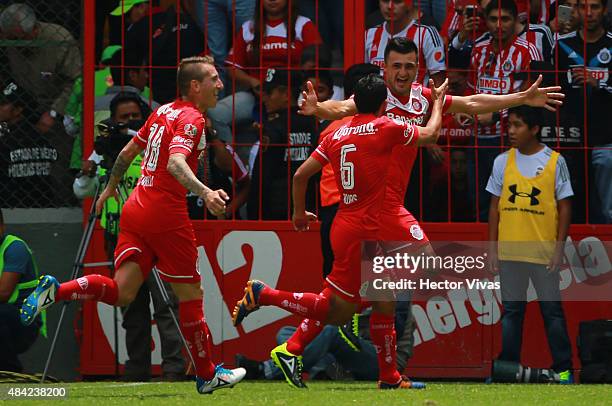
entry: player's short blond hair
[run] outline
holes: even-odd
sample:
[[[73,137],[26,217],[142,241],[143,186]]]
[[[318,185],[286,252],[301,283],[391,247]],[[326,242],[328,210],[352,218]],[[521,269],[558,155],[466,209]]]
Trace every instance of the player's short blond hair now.
[[[214,66],[214,60],[212,56],[195,56],[182,59],[179,64],[177,71],[177,86],[181,95],[185,96],[189,93],[190,84],[192,80],[202,81],[206,76],[206,71],[199,66],[203,64],[208,64]]]

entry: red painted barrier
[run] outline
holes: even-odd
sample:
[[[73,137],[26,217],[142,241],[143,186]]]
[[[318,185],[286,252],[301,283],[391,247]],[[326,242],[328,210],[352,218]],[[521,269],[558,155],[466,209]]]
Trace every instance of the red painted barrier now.
[[[288,222],[238,222],[212,221],[194,223],[199,246],[200,260],[199,267],[205,289],[205,311],[213,337],[215,359],[231,365],[237,352],[256,359],[265,359],[275,344],[275,335],[281,326],[297,323],[297,318],[277,309],[265,308],[248,317],[238,330],[231,325],[230,313],[248,278],[257,278],[283,289],[297,291],[319,291],[322,283],[318,227],[306,233],[296,233]],[[417,325],[414,358],[410,361],[408,373],[414,376],[431,377],[483,377],[489,374],[491,360],[499,351],[501,342],[500,327],[501,306],[498,298],[484,305],[480,299],[471,297],[464,301],[440,301],[416,302],[413,307]],[[86,375],[114,374],[114,333],[112,308],[103,304],[85,303],[83,319],[83,339],[81,347],[81,374]],[[548,367],[551,362],[545,339],[542,321],[536,303],[531,303],[525,322],[523,363],[536,367]],[[612,317],[612,307],[609,302],[573,302],[564,304],[570,336],[576,353],[575,341],[579,321]],[[426,224],[424,228],[432,240],[485,240],[487,224]],[[573,226],[569,232],[574,242],[589,237],[595,237],[603,241],[612,240],[612,226]],[[158,365],[161,361],[157,328],[153,324],[153,363]],[[103,244],[95,243],[87,260],[92,262],[104,260]],[[119,324],[119,359],[121,364],[125,359],[124,333]],[[94,241],[101,242],[102,235],[97,231]],[[580,366],[575,356],[575,367]]]

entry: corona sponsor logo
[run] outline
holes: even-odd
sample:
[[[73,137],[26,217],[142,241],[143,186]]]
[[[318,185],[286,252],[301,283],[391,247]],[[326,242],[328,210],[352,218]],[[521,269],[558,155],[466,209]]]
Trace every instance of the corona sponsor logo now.
[[[348,126],[344,126],[338,129],[333,135],[333,139],[339,139],[344,136],[353,135],[371,135],[375,133],[376,129],[373,123],[367,123],[356,126],[352,127]]]

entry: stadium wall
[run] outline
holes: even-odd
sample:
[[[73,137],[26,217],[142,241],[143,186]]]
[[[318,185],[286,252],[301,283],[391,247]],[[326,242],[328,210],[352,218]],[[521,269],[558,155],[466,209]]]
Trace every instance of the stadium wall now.
[[[241,296],[246,280],[254,278],[261,279],[274,286],[291,291],[319,291],[322,284],[321,270],[322,262],[320,251],[318,227],[313,227],[309,232],[296,233],[289,222],[252,222],[211,221],[207,222],[194,222],[199,249],[199,266],[205,294],[205,311],[213,336],[215,358],[232,366],[236,352],[254,359],[266,360],[270,349],[274,347],[276,334],[283,325],[298,325],[298,319],[279,309],[264,308],[251,316],[237,329],[232,326],[230,314],[234,304]],[[472,297],[462,303],[440,300],[414,303],[413,310],[417,324],[414,355],[408,371],[411,376],[446,378],[487,377],[490,371],[491,361],[499,352],[501,343],[501,301],[497,297],[485,302]],[[115,370],[113,313],[111,308],[103,304],[86,303],[84,306],[80,372],[84,375],[113,375]],[[543,324],[535,303],[531,303],[525,320],[523,358],[526,364],[533,367],[549,367],[551,360],[545,340]],[[575,365],[579,365],[577,357],[576,339],[579,321],[612,317],[612,309],[607,302],[565,302],[564,306],[573,347]],[[427,224],[423,227],[433,241],[479,241],[487,239],[486,224]],[[573,226],[569,232],[574,243],[587,238],[604,241],[612,240],[612,227]],[[158,331],[152,321],[154,331],[152,347],[154,364],[161,361]],[[124,334],[118,319],[117,329],[119,338],[118,358],[121,364],[125,359]],[[102,244],[94,244],[87,262],[104,261]],[[592,280],[595,284],[608,281],[612,275],[612,268],[607,265],[607,270]]]

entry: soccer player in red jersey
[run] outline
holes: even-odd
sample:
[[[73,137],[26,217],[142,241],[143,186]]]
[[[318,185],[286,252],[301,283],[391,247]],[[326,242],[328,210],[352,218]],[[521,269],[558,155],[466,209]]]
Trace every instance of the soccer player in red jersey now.
[[[323,140],[311,157],[300,166],[293,179],[294,227],[300,231],[308,229],[308,224],[316,219],[315,215],[305,211],[305,193],[308,180],[328,163],[334,168],[335,180],[342,199],[331,233],[331,240],[335,258],[332,271],[326,280],[326,288],[320,293],[296,293],[276,290],[257,280],[248,281],[244,296],[237,304],[233,313],[234,324],[239,325],[246,316],[263,305],[273,305],[306,318],[288,341],[272,351],[271,356],[292,386],[305,387],[301,375],[301,353],[304,341],[309,341],[320,332],[319,326],[326,324],[342,324],[350,319],[360,303],[361,275],[360,271],[361,245],[363,241],[376,239],[378,235],[378,215],[384,201],[388,159],[396,146],[417,146],[436,142],[441,124],[442,103],[446,82],[431,96],[434,100],[431,116],[425,128],[380,116],[385,110],[386,88],[381,77],[375,73],[360,79],[356,86],[354,99],[360,113]],[[409,388],[412,384],[395,370],[395,333],[393,319],[393,302],[377,302],[372,304],[371,333],[373,344],[382,349],[378,354],[380,389]],[[391,359],[393,368],[388,368],[387,358]]]
[[[202,197],[209,210],[214,214],[224,214],[227,195],[223,190],[211,190],[198,180],[195,174],[199,154],[206,146],[204,112],[216,105],[218,93],[223,87],[211,57],[192,57],[181,60],[177,73],[177,83],[181,97],[174,102],[162,106],[152,113],[138,133],[123,149],[115,162],[107,185],[96,203],[96,209],[99,214],[105,202],[110,196],[117,196],[117,188],[124,173],[136,155],[144,151],[141,178],[123,208],[117,247],[115,251],[115,279],[95,274],[87,275],[60,285],[54,277],[47,275],[41,277],[37,288],[24,302],[21,312],[22,323],[28,324],[45,308],[59,300],[96,300],[115,306],[126,306],[133,300],[148,272],[155,267],[163,279],[170,283],[179,300],[179,316],[181,332],[187,341],[197,374],[196,387],[199,393],[209,393],[217,389],[233,386],[245,377],[246,371],[241,368],[228,370],[211,362],[210,333],[203,314],[202,295],[194,232],[188,216],[186,197],[187,190]]]
[[[414,82],[417,73],[418,51],[414,43],[404,38],[393,38],[387,44],[384,55],[385,59],[384,76],[388,91],[387,100],[386,115],[394,119],[417,125],[423,124],[430,113],[432,104],[432,94],[436,91]],[[411,243],[410,250],[419,249],[431,251],[427,237],[414,217],[403,205],[414,161],[417,156],[417,149],[396,146],[392,152],[386,182],[387,183],[383,206],[379,218],[379,241],[405,241]],[[525,91],[502,95],[478,94],[467,96],[445,96],[443,109],[445,113],[466,113],[471,115],[488,113],[523,104],[538,107],[544,107],[552,111],[561,104],[564,96],[560,91],[560,87],[539,88],[541,76],[534,84]],[[307,91],[303,93],[304,100],[301,106],[300,114],[317,116],[324,119],[335,120],[355,114],[357,110],[354,99],[318,102],[312,84],[307,84]],[[313,340],[322,327],[313,325],[309,329]],[[302,345],[306,346],[310,341],[304,341]]]
[[[431,90],[414,82],[417,71],[417,48],[414,43],[404,38],[392,38],[385,49],[385,60],[384,77],[388,88],[386,116],[412,124],[420,125],[425,121],[432,104]],[[385,239],[391,241],[411,241],[421,244],[426,244],[428,240],[416,220],[403,204],[414,161],[417,155],[417,148],[411,148],[403,152],[404,147],[398,146],[393,150],[387,181],[387,190],[385,196],[385,201],[380,218],[381,230],[385,230]],[[545,108],[552,110],[560,104],[564,94],[557,93],[561,87],[538,88],[541,77],[526,91],[503,95],[478,94],[467,96],[446,96],[444,103],[444,113],[484,114],[523,104]],[[356,108],[354,100],[316,102],[316,94],[312,86],[308,85],[308,91],[304,93],[304,101],[301,107],[301,114],[314,115],[326,119],[337,119],[355,114]]]
[[[388,89],[386,116],[420,126],[426,119],[432,105],[431,90],[415,82],[418,65],[417,47],[414,43],[404,38],[394,38],[389,41],[385,51],[385,61],[384,76]],[[410,159],[406,159],[401,147],[397,147],[392,155],[383,210],[386,214],[379,219],[383,223],[388,223],[388,240],[403,240],[426,241],[426,237],[418,225],[417,221],[405,208],[403,204],[417,150],[413,148],[409,148]],[[478,94],[467,96],[445,96],[444,113],[466,113],[471,115],[489,113],[523,104],[538,107],[544,107],[552,111],[562,103],[563,94],[559,93],[560,87],[537,88],[542,78],[540,78],[526,91],[502,95]],[[341,101],[330,100],[318,103],[312,86],[307,84],[308,90],[304,94],[304,100],[299,113],[307,115],[315,115],[323,119],[336,120],[356,113],[356,107],[353,98]]]

